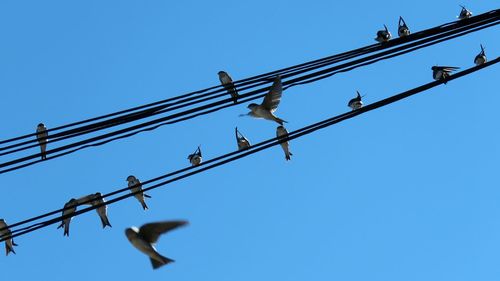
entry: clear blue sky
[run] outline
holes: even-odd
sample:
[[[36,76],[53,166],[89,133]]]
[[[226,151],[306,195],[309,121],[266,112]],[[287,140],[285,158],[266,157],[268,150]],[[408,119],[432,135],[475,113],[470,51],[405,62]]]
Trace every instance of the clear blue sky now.
[[[149,210],[144,212],[134,198],[109,206],[108,214],[113,228],[103,230],[94,212],[73,219],[69,239],[54,226],[17,238],[17,255],[0,256],[1,280],[115,280],[260,280],[500,280],[500,191],[498,184],[498,162],[500,155],[497,105],[500,101],[498,86],[500,68],[495,66],[405,100],[339,124],[291,143],[292,161],[286,162],[279,147],[150,192]],[[2,100],[0,140],[33,131],[40,121],[51,127],[147,103],[217,84],[217,71],[227,70],[235,80],[375,43],[375,33],[386,23],[395,36],[398,17],[402,15],[413,32],[454,20],[463,3],[476,14],[499,8],[490,1],[344,1],[343,5],[328,1],[260,1],[3,1],[0,5],[1,42],[0,47],[0,89]],[[201,118],[167,127],[0,176],[3,190],[0,217],[12,223],[61,207],[68,199],[99,191],[104,193],[126,186],[125,178],[131,173],[143,181],[188,165],[186,157],[201,143],[205,157],[210,158],[235,149],[233,130],[237,125],[253,143],[276,135],[273,122],[237,117],[248,110],[242,105]],[[349,110],[345,105],[358,89],[369,103],[431,81],[431,65],[440,64],[470,68],[482,42],[490,58],[498,56],[499,30],[498,26],[455,40],[285,92],[277,115],[288,121],[289,131]],[[164,219],[187,219],[192,224],[160,239],[158,250],[177,262],[153,272],[148,259],[129,244],[123,232],[126,227]]]

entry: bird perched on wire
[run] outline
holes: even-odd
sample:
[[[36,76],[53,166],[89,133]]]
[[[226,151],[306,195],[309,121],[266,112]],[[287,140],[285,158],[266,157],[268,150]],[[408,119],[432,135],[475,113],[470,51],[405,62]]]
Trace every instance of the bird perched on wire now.
[[[398,36],[400,37],[404,37],[410,35],[410,31],[403,18],[400,16],[398,24]]]
[[[268,120],[274,121],[282,125],[285,121],[272,114],[276,111],[281,99],[282,93],[282,87],[281,78],[278,74],[274,80],[272,85],[269,91],[265,96],[263,102],[260,104],[252,103],[247,106],[251,110],[248,114],[239,115],[242,116],[248,115],[256,118],[262,118]]]
[[[361,108],[363,106],[362,97],[359,92],[358,90],[357,92],[357,96],[349,101],[348,103],[348,107],[349,107],[353,110],[355,110]]]
[[[155,269],[175,261],[167,257],[163,256],[156,250],[155,245],[161,235],[189,223],[186,221],[164,221],[162,222],[158,222],[145,224],[139,228],[135,227],[126,228],[125,234],[132,245],[137,249],[148,256],[150,259],[153,269]]]
[[[451,74],[451,72],[456,70],[460,68],[459,67],[447,66],[434,66],[431,68],[433,72],[433,76],[434,80],[444,80],[445,85],[447,83],[446,80]]]
[[[64,205],[64,209],[62,212],[62,216],[72,215],[72,214],[76,212],[77,208],[78,202],[76,199],[72,198]],[[63,235],[69,237],[70,221],[71,223],[72,217],[73,216],[69,216],[69,217],[62,219],[61,224],[57,227],[58,229],[64,227],[64,231]]]
[[[192,166],[197,166],[201,164],[202,162],[202,154],[200,146],[198,146],[197,150],[193,153],[188,156],[187,158],[190,162]]]
[[[46,150],[48,139],[48,134],[47,129],[43,123],[39,123],[36,130],[36,135],[38,142],[40,146],[41,152],[41,159],[44,160],[46,159]]]
[[[281,143],[280,144],[285,154],[285,158],[287,161],[291,159],[292,154],[289,149],[289,143],[290,142],[286,141]],[[280,125],[280,126],[277,127],[276,132],[277,138],[285,138],[288,136],[288,132],[285,127]]]
[[[244,135],[240,133],[237,127],[235,129],[235,134],[238,147],[238,150],[246,149],[247,148],[251,145],[249,141]]]
[[[377,31],[377,38],[376,36],[375,40],[381,43],[388,42],[391,38],[392,36],[388,29],[386,25],[384,23],[384,30],[381,30]]]
[[[106,202],[102,196],[103,195],[99,192],[98,192],[94,194],[90,194],[81,198],[77,199],[79,205],[85,204],[86,205],[90,205],[94,207],[104,203]],[[102,226],[104,228],[107,226],[112,227],[109,221],[107,214],[107,205],[103,205],[96,208],[96,211],[101,220]]]
[[[229,75],[229,74],[224,71],[219,71],[218,73],[219,79],[221,83],[232,98],[234,103],[236,103],[239,96],[235,86],[232,79]]]
[[[475,57],[474,62],[476,65],[480,65],[486,63],[487,61],[486,55],[485,54],[485,50],[481,43],[480,48],[481,46],[481,52]]]
[[[8,256],[10,252],[11,252],[15,254],[17,253],[14,251],[14,246],[18,246],[14,241],[12,237],[11,238],[12,233],[4,219],[0,219],[0,239],[5,239],[5,243],[6,255]]]
[[[456,17],[460,20],[461,20],[470,18],[472,15],[471,11],[470,11],[464,7],[465,6],[460,5],[461,9],[459,16]]]
[[[142,184],[139,179],[132,175],[131,175],[129,176],[128,176],[126,180],[127,180],[129,189],[132,193],[135,193],[134,196],[141,204],[144,210],[145,210],[149,209],[145,201],[145,198],[150,198],[152,197],[142,192]]]

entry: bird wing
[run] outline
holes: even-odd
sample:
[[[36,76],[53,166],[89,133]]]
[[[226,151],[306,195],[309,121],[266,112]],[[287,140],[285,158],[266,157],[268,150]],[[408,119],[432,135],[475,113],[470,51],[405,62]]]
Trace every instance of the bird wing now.
[[[185,221],[165,221],[161,222],[149,223],[144,225],[140,228],[139,233],[144,239],[150,243],[156,243],[158,240],[160,235],[174,229],[187,224],[189,222]]]
[[[274,79],[273,85],[271,86],[270,90],[266,95],[262,103],[263,107],[272,112],[276,111],[277,108],[280,102],[282,94],[282,87],[281,78],[282,77],[278,76]]]
[[[450,71],[455,70],[460,68],[461,67],[447,66],[438,66],[438,69],[444,70],[446,71]]]

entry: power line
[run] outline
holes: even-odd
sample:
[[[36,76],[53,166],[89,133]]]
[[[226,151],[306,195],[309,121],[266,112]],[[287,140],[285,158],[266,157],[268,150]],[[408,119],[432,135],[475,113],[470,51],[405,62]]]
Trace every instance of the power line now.
[[[324,120],[291,132],[285,138],[272,138],[256,144],[246,149],[231,152],[204,162],[200,165],[181,169],[144,182],[143,181],[142,186],[180,174],[179,176],[160,182],[145,188],[141,191],[130,193],[111,199],[104,203],[85,208],[69,215],[65,215],[34,224],[26,227],[13,230],[10,235],[6,234],[0,239],[1,242],[7,239],[23,235],[44,227],[51,225],[67,218],[74,217],[93,210],[105,205],[109,205],[128,198],[136,194],[145,192],[202,172],[228,163],[258,152],[287,141],[301,137],[364,113],[372,110],[377,109],[440,85],[445,82],[457,79],[470,74],[474,72],[500,62],[500,57],[481,65],[473,67],[457,73],[451,76],[445,81],[434,81],[365,106],[359,109],[341,114]],[[68,207],[54,211],[10,225],[8,228],[14,228],[43,218],[57,214],[72,207]],[[102,196],[103,199],[129,190],[129,186],[109,193]],[[80,202],[80,206],[90,202]],[[0,228],[1,231],[7,228]]]
[[[229,98],[173,114],[112,132],[49,150],[46,154],[55,154],[48,158],[52,159],[66,155],[88,147],[93,147],[102,145],[115,140],[132,136],[141,132],[150,131],[165,125],[184,121],[199,116],[211,113],[238,104],[250,101],[264,96],[263,92],[268,90],[268,86],[240,95],[240,101],[235,103]],[[283,82],[283,85],[288,85],[285,89],[294,86],[314,82],[318,80],[326,78],[338,73],[348,71],[352,69],[404,54],[410,52],[473,32],[493,26],[500,23],[500,18],[497,14],[494,18],[488,17],[484,20],[480,21],[476,21],[472,24],[466,25],[462,25],[458,28],[451,24],[441,28],[441,33],[433,31],[434,36],[422,39],[416,42],[412,42],[402,46],[366,57],[295,78]],[[37,160],[15,166],[14,165],[39,157],[39,153],[6,162],[0,164],[0,168],[6,168],[0,171],[0,174],[26,167],[43,161]],[[186,105],[178,105],[160,110],[155,109],[153,115],[183,108]],[[240,89],[240,92],[254,87],[253,85]],[[225,92],[216,96],[217,97],[228,96]],[[201,99],[202,103],[211,99],[211,97]],[[187,105],[193,105],[201,101],[192,101]],[[495,14],[496,10],[485,14]],[[259,83],[264,85],[268,81],[264,81]],[[416,35],[422,35],[422,31]],[[33,145],[30,147],[35,147],[39,145]],[[296,73],[289,75],[296,75]]]

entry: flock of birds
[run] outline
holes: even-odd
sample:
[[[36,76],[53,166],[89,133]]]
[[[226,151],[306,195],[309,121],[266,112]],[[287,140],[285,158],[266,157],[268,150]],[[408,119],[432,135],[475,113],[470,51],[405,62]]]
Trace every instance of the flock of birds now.
[[[153,267],[155,269],[174,261],[159,254],[154,246],[160,235],[182,226],[187,225],[188,221],[164,221],[145,224],[140,228],[132,227],[125,229],[125,234],[132,245],[149,257]],[[276,137],[282,139],[288,137],[288,131],[283,125],[286,121],[274,115],[281,100],[282,94],[282,87],[281,78],[278,74],[274,79],[273,83],[269,91],[265,96],[261,104],[252,103],[248,105],[249,112],[240,116],[249,116],[273,121],[279,124],[276,130]],[[70,224],[72,216],[76,211],[78,206],[87,205],[95,207],[103,228],[107,226],[112,227],[107,215],[107,206],[101,193],[97,192],[77,199],[72,198],[65,204],[62,215],[66,217],[57,228],[64,228],[63,236],[69,236]],[[148,209],[145,199],[152,197],[142,192],[142,182],[131,174],[126,180],[129,188],[144,210]],[[221,70],[218,74],[220,82],[236,104],[239,95],[232,79],[227,72]],[[40,147],[42,160],[46,160],[46,151],[48,140],[48,133],[45,125],[41,122],[36,129],[36,136]],[[457,67],[445,66],[432,66],[433,78],[437,80],[446,80]],[[235,133],[238,150],[248,149],[251,145],[250,141],[235,127]],[[383,44],[389,41],[392,36],[385,24],[383,30],[378,30],[375,40]],[[199,145],[195,152],[187,157],[192,166],[199,166],[202,162],[202,154],[201,149]],[[362,97],[358,91],[357,96],[349,101],[347,105],[353,110],[359,109],[363,106]],[[398,25],[398,36],[402,37],[410,35],[410,30],[401,16]],[[0,218],[0,237],[11,236],[11,232],[5,220]],[[5,239],[6,256],[11,252],[15,254],[14,246],[17,246],[12,237]],[[479,65],[487,62],[484,48],[481,44],[481,52],[474,58],[474,64]],[[292,155],[289,149],[289,141],[284,141],[280,144],[284,152],[286,160],[290,160]],[[471,17],[472,13],[461,5],[462,9],[457,19],[462,20]]]

